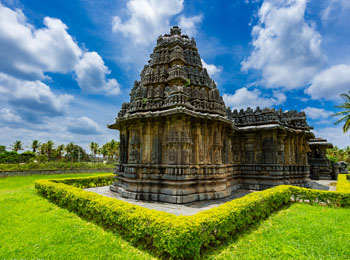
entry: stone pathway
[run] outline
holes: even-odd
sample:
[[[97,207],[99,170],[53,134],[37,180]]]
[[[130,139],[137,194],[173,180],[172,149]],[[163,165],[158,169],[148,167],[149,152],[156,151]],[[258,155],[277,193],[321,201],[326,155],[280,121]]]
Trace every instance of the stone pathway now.
[[[256,191],[248,190],[238,190],[234,192],[231,196],[221,199],[206,201],[199,201],[181,205],[177,204],[166,203],[160,202],[148,202],[130,199],[125,198],[121,197],[118,193],[113,192],[109,190],[109,186],[105,186],[101,187],[97,187],[84,189],[87,191],[94,192],[102,195],[108,197],[114,198],[137,205],[150,209],[156,210],[163,211],[177,215],[193,215],[201,211],[207,210],[220,205],[227,202],[244,196],[250,193]],[[327,190],[334,191],[336,186],[330,186],[329,184],[336,181],[332,180],[321,180],[317,181],[311,181],[311,189]]]

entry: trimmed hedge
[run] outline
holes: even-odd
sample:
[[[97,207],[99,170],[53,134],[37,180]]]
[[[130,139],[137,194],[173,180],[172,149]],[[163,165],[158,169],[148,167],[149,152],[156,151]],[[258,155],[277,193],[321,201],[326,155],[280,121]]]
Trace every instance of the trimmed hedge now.
[[[39,193],[61,206],[77,214],[113,231],[119,232],[132,242],[152,247],[156,252],[166,258],[200,259],[200,250],[214,244],[218,244],[231,236],[236,232],[249,226],[268,216],[277,209],[292,202],[305,202],[323,204],[334,206],[350,207],[350,194],[336,192],[318,191],[291,186],[282,185],[266,190],[252,193],[209,210],[201,212],[191,216],[177,216],[165,212],[148,209],[122,201],[85,191],[76,187],[91,187],[90,185],[99,186],[99,184],[105,185],[103,178],[109,183],[112,176],[81,178],[54,180],[36,180],[35,187]]]
[[[339,174],[338,177],[337,183],[336,190],[340,192],[350,192],[350,183],[349,178],[350,180],[350,174]]]
[[[292,194],[291,200],[294,202],[304,202],[308,203],[313,204],[325,205],[333,207],[350,207],[350,193],[330,191],[316,190],[292,186],[288,186]]]
[[[84,188],[95,187],[111,185],[113,183],[115,175],[107,174],[108,175],[103,175],[88,177],[67,178],[63,179],[55,179],[49,180],[56,183],[62,183],[73,186],[79,188]]]

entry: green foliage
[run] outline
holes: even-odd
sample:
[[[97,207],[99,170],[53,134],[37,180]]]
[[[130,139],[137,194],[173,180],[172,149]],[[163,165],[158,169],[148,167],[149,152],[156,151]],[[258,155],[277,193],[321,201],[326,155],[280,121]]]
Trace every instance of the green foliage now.
[[[340,192],[334,192],[318,190],[314,190],[310,189],[297,187],[293,186],[289,186],[292,193],[292,200],[295,202],[304,202],[308,203],[313,204],[325,205],[333,207],[345,207],[349,208],[350,206],[350,193]]]
[[[349,180],[350,178],[350,174],[339,174],[338,177],[336,189],[339,192],[350,192],[350,184]]]
[[[19,152],[17,151],[23,150],[23,143],[20,141],[18,140],[14,142],[11,146],[12,151]]]
[[[57,179],[53,179],[50,181],[57,183],[62,183],[83,189],[84,188],[95,187],[111,185],[113,183],[115,175],[107,174],[108,175],[103,175],[88,177],[73,178]]]
[[[346,133],[350,128],[350,92],[349,90],[349,94],[340,94],[341,97],[344,98],[345,102],[342,104],[338,106],[335,106],[335,107],[343,109],[343,111],[333,114],[332,116],[341,116],[341,118],[336,121],[335,124],[338,124],[342,122],[344,123],[343,128],[343,132]]]
[[[67,162],[56,162],[52,161],[47,163],[47,157],[42,155],[38,156],[34,158],[40,163],[36,163],[31,160],[31,162],[24,164],[6,163],[2,163],[1,159],[2,154],[0,154],[0,171],[15,171],[38,170],[61,170],[84,169],[100,169],[115,168],[114,164],[93,163],[91,162],[79,162],[81,163],[75,162],[71,163]],[[15,153],[13,152],[6,152],[9,153]],[[19,156],[18,153],[16,158]],[[16,163],[19,160],[17,159]]]
[[[336,163],[334,162],[344,161],[348,163],[348,164],[350,168],[350,146],[345,147],[347,148],[341,149],[336,146],[335,146],[332,148],[327,149],[327,151],[326,155],[331,162]]]
[[[0,154],[0,163],[4,164],[5,163],[18,163],[19,161],[19,154],[17,152],[13,151],[6,151]]]
[[[6,146],[2,145],[0,145],[0,154],[5,152],[6,150]]]

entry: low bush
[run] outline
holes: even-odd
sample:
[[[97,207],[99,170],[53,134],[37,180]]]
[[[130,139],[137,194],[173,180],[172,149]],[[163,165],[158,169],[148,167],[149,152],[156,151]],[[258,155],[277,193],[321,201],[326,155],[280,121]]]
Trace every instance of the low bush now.
[[[339,174],[338,177],[337,183],[336,190],[340,192],[350,192],[350,184],[349,177],[350,179],[350,174]]]
[[[113,183],[115,175],[107,174],[108,175],[103,175],[88,177],[69,178],[61,179],[55,179],[49,180],[56,183],[62,183],[73,186],[79,188],[84,188],[95,187],[111,185]]]
[[[68,185],[88,187],[92,183],[97,184],[91,180],[102,177],[94,177],[85,182],[81,178],[61,180],[37,180],[35,186],[39,193],[61,206],[114,231],[120,232],[133,242],[139,242],[152,247],[160,254],[174,258],[199,258],[201,248],[206,247],[213,243],[217,244],[235,232],[267,216],[276,209],[289,202],[291,194],[287,186],[279,187],[256,193],[251,194],[218,207],[192,216],[177,216],[167,213],[148,209],[125,202],[82,190]]]
[[[315,204],[324,205],[335,207],[350,207],[350,193],[329,191],[315,190],[304,188],[292,186],[289,186],[292,193],[292,195],[291,199],[295,202],[306,202],[311,204]]]
[[[255,192],[212,209],[189,216],[176,216],[169,213],[147,209],[136,205],[82,190],[76,187],[88,188],[92,186],[109,185],[113,180],[113,175],[95,177],[52,180],[36,180],[35,187],[39,193],[61,206],[66,208],[113,231],[117,231],[133,242],[150,246],[159,254],[165,257],[185,259],[198,259],[202,249],[214,244],[217,245],[235,233],[267,217],[277,209],[292,202],[305,202],[340,207],[350,207],[350,193],[322,191],[283,185],[259,192]]]
[[[73,162],[75,163],[67,162],[48,162],[42,163],[31,162],[24,164],[6,163],[0,164],[0,171],[19,171],[42,170],[60,170],[83,169],[102,169],[113,168],[116,166],[113,164],[94,163],[90,162]]]

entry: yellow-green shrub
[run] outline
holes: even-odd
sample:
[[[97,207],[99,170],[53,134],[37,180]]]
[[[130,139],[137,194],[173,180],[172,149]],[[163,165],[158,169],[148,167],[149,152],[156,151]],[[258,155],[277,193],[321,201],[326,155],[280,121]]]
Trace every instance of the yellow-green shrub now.
[[[95,187],[111,185],[113,183],[115,175],[109,174],[104,175],[95,176],[87,177],[68,178],[62,179],[54,179],[50,180],[50,181],[58,183],[62,183],[76,187],[80,188],[84,188]]]
[[[60,181],[40,180],[36,181],[35,186],[39,193],[61,206],[75,212],[79,215],[95,222],[109,229],[123,233],[125,237],[134,242],[140,242],[147,245],[151,245],[156,251],[166,257],[199,259],[201,248],[210,244],[219,242],[235,232],[267,216],[275,209],[288,202],[291,194],[287,186],[278,187],[264,191],[250,194],[244,197],[225,204],[219,207],[191,216],[179,216],[159,211],[151,210],[125,202],[93,193],[62,183],[68,180]],[[69,183],[73,184],[75,179],[81,183],[81,178],[69,179]]]
[[[338,177],[337,183],[336,190],[340,192],[350,192],[350,181],[349,183],[350,174],[339,174]]]
[[[274,211],[282,206],[291,202],[304,202],[335,206],[350,207],[350,193],[332,192],[315,190],[283,185],[259,192],[255,192],[212,209],[198,213],[192,216],[176,216],[172,214],[160,211],[151,210],[122,201],[85,191],[77,187],[89,187],[109,184],[113,179],[113,175],[103,176],[54,180],[37,180],[35,186],[39,193],[61,206],[66,208],[113,231],[117,231],[133,242],[153,247],[155,251],[165,257],[175,258],[198,259],[202,248],[219,243],[238,231],[268,216]]]
[[[295,202],[305,202],[313,204],[326,205],[336,207],[350,207],[350,193],[338,192],[331,191],[315,190],[304,188],[292,186],[289,186],[292,193],[292,195],[291,199]]]

